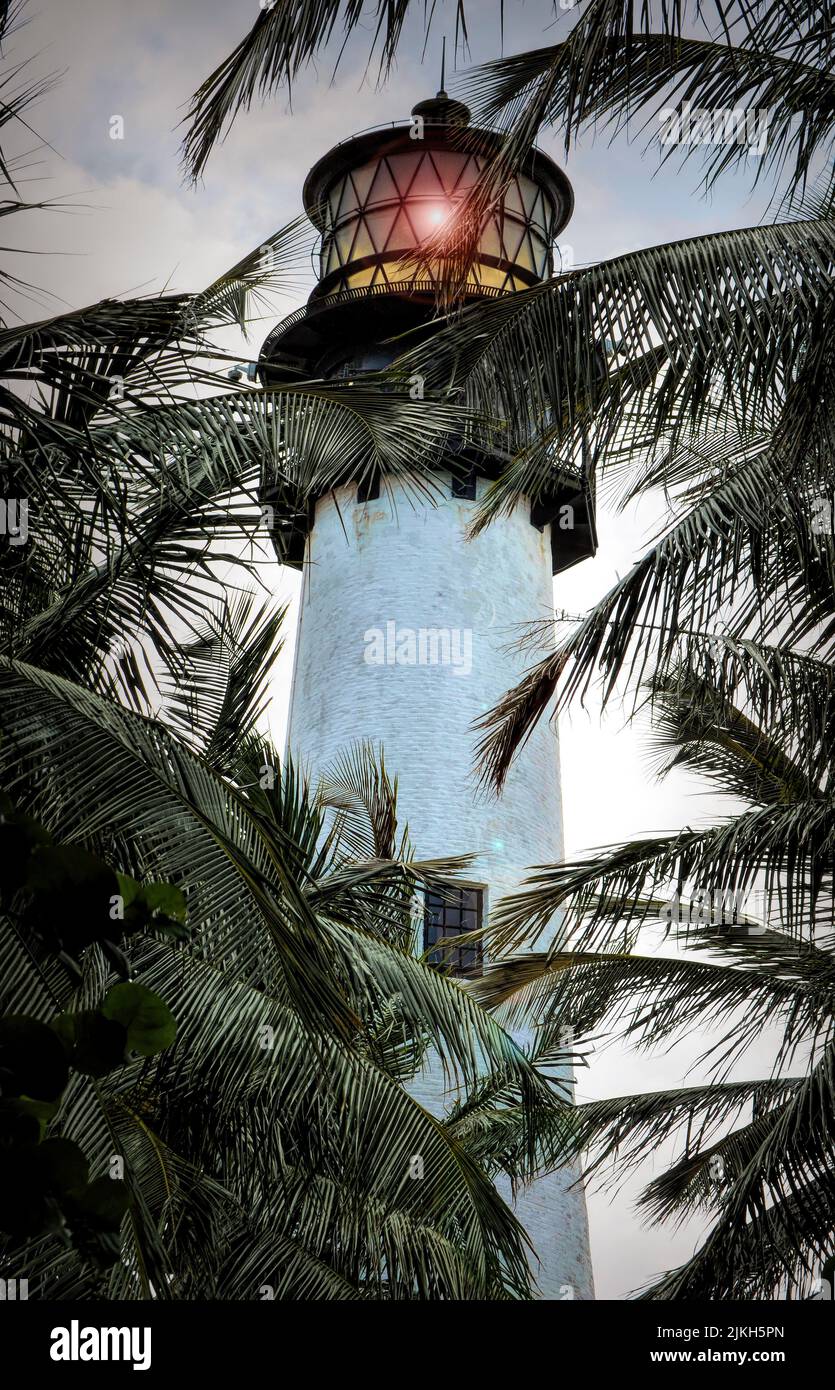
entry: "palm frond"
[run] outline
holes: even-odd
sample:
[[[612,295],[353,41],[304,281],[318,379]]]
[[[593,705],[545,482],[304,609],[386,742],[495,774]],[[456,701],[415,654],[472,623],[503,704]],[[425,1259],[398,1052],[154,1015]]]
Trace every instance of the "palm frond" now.
[[[751,629],[791,623],[798,643],[813,633],[822,653],[828,652],[833,636],[835,553],[826,535],[816,534],[813,488],[792,487],[775,455],[768,448],[744,460],[665,533],[589,612],[552,655],[545,656],[480,722],[485,733],[477,751],[486,777],[500,787],[516,752],[556,695],[555,710],[587,691],[596,672],[603,677],[602,697],[605,705],[622,674],[637,688],[654,666],[672,662],[682,640],[702,635],[707,615],[725,611],[721,633],[737,639],[751,635]]]
[[[200,178],[212,149],[241,110],[248,110],[257,93],[263,99],[290,83],[332,36],[340,19],[347,38],[364,20],[364,6],[354,0],[343,6],[342,0],[309,0],[303,5],[274,4],[262,7],[250,30],[229,56],[209,75],[192,98],[186,119],[190,124],[183,145],[183,164],[192,179]],[[392,63],[408,9],[408,0],[385,0],[378,6],[373,41],[381,40],[383,66]]]
[[[787,57],[754,31],[737,44],[686,37],[674,32],[609,33],[591,55],[585,47],[595,6],[590,6],[569,38],[561,44],[493,61],[473,70],[464,84],[464,95],[473,104],[475,121],[483,125],[508,124],[515,142],[529,143],[543,121],[563,131],[567,150],[586,127],[610,131],[613,137],[640,119],[666,147],[666,159],[677,151],[683,159],[700,156],[706,165],[705,184],[709,188],[727,168],[752,162],[755,182],[768,171],[777,179],[788,170],[789,190],[803,186],[816,160],[825,156],[835,134],[835,86],[821,54],[819,36],[793,45]],[[691,141],[683,110],[703,112],[700,139]],[[719,113],[717,137],[713,138],[714,111]]]

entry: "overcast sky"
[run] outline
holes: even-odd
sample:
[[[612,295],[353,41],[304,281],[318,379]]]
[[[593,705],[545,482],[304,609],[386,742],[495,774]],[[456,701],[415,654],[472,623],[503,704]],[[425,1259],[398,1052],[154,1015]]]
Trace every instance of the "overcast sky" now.
[[[410,27],[393,77],[380,89],[364,69],[373,23],[351,42],[334,79],[332,58],[323,58],[294,89],[292,111],[281,97],[240,116],[196,189],[183,184],[179,166],[180,121],[190,94],[237,43],[258,12],[254,0],[31,0],[28,25],[12,39],[11,58],[37,57],[32,71],[64,74],[30,117],[37,133],[51,147],[40,151],[26,191],[30,197],[63,197],[73,206],[14,227],[15,243],[45,253],[13,269],[44,288],[42,303],[28,306],[28,317],[126,293],[200,289],[299,212],[306,169],[330,146],[365,127],[405,116],[413,104],[437,88],[441,34],[454,34],[454,5],[438,6],[423,65],[421,29]],[[576,211],[561,239],[579,265],[656,243],[757,222],[766,197],[751,198],[744,176],[728,176],[709,202],[700,197],[695,163],[680,172],[643,153],[646,139],[586,142],[567,160],[547,132],[540,142],[566,169],[575,189]],[[593,704],[561,722],[565,822],[568,855],[642,833],[697,825],[728,811],[684,776],[654,782],[640,731],[627,727],[616,709],[603,722]],[[589,1201],[597,1296],[616,1299],[693,1252],[698,1228],[643,1230],[631,1209],[638,1174],[618,1198],[592,1194]],[[601,508],[599,555],[561,577],[554,588],[557,607],[578,613],[608,588],[639,554],[661,511],[649,502],[623,516]],[[681,1084],[705,1040],[693,1039],[670,1055],[649,1060],[611,1048],[577,1079],[579,1099]],[[561,27],[547,0],[505,0],[505,53],[553,42]],[[472,52],[458,69],[501,52],[497,0],[466,0]],[[279,738],[285,717],[290,647],[276,676],[274,727]],[[297,595],[298,579],[276,573],[276,592]],[[124,118],[124,140],[109,138],[114,115]],[[252,357],[271,323],[253,337]],[[305,299],[310,281],[284,311]]]

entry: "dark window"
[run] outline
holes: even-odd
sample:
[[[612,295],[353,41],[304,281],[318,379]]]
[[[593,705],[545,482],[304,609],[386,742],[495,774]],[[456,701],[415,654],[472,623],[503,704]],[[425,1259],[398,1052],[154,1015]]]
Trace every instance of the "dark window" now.
[[[362,503],[379,498],[380,492],[380,478],[379,473],[375,473],[359,481],[357,495],[357,502]]]
[[[461,476],[452,475],[452,482],[451,495],[456,498],[460,498],[470,500],[476,500],[476,474],[473,469],[468,473]]]
[[[554,511],[554,507],[541,502],[532,504],[530,516],[530,522],[541,534],[544,530],[544,526],[552,521]]]
[[[482,926],[483,892],[479,889],[446,885],[426,890],[424,906],[424,947],[429,963],[453,975],[482,974],[482,941],[457,944],[460,938]]]

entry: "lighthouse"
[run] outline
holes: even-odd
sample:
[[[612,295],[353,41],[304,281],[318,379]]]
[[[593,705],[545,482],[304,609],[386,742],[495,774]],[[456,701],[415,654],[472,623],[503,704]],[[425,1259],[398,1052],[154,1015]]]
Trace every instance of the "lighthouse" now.
[[[502,454],[452,440],[433,462],[431,488],[400,476],[364,476],[312,499],[282,539],[280,558],[303,572],[287,748],[314,779],[363,738],[379,745],[398,780],[398,815],[407,825],[417,859],[474,855],[464,872],[426,891],[416,918],[415,950],[455,976],[477,975],[484,965],[480,949],[456,941],[485,922],[501,898],[519,888],[531,865],[557,862],[564,856],[558,734],[546,720],[538,723],[513,766],[499,798],[484,793],[474,773],[476,724],[520,678],[529,661],[518,641],[530,624],[553,616],[553,576],[594,552],[594,502],[587,478],[562,472],[550,495],[522,499],[473,538],[468,535],[479,500],[508,461]],[[429,323],[436,311],[436,288],[425,271],[407,273],[408,255],[455,212],[497,146],[498,135],[471,127],[468,109],[442,91],[415,106],[408,121],[356,135],[333,148],[309,171],[303,205],[319,233],[319,281],[306,306],[277,326],[263,346],[258,373],[267,385],[314,379],[357,379],[390,363],[398,350],[391,340]],[[528,289],[553,274],[553,244],[572,213],[573,195],[567,177],[549,157],[531,148],[483,229],[464,293],[469,303]],[[516,1197],[515,1208],[536,1252],[533,1268],[540,1298],[593,1298],[584,1191],[576,1169],[544,1175]],[[444,1106],[443,1079],[431,1068],[415,1082],[414,1094],[438,1114]]]

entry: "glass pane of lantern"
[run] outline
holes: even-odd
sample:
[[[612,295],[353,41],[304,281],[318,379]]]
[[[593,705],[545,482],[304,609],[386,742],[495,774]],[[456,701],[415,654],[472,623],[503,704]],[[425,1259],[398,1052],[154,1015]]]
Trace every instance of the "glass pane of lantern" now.
[[[478,266],[478,282],[483,286],[499,289],[504,288],[507,277],[506,270],[481,263]]]
[[[377,162],[361,166],[361,167],[352,171],[352,178],[359,205],[365,204],[372,182],[377,169]]]
[[[539,186],[525,176],[517,176],[521,191],[526,214],[529,218],[533,215],[535,207],[540,191]]]
[[[477,181],[482,168],[482,162],[472,155],[465,160],[458,180],[456,184],[456,192],[463,193],[472,188]]]
[[[479,249],[483,254],[500,258],[504,256],[500,238],[499,229],[496,219],[494,217],[484,229],[479,241]]]
[[[504,207],[509,211],[514,212],[520,215],[524,215],[524,209],[516,179],[514,178],[505,192],[504,197]]]
[[[525,216],[529,217],[532,211],[538,190],[535,184],[523,175],[517,175],[516,181],[519,188]]]
[[[503,232],[503,237],[506,259],[515,262],[519,260],[524,242],[527,228],[524,224],[512,219],[508,218],[504,221]]]
[[[354,221],[343,224],[333,238],[336,249],[338,262],[341,265],[345,265],[351,257],[351,251],[356,225]]]
[[[547,237],[553,220],[553,216],[550,204],[541,189],[536,199],[530,222]]]
[[[445,195],[445,189],[435,163],[428,154],[421,158],[411,190],[410,196],[417,196],[443,199]]]
[[[357,194],[350,175],[347,175],[341,185],[341,199],[338,214],[339,219],[343,219],[354,211],[358,205]]]
[[[387,241],[386,250],[398,250],[414,246],[417,239],[405,213],[402,209],[396,217],[393,230]]]
[[[384,211],[368,212],[364,215],[364,220],[374,252],[381,253],[385,247],[398,213],[396,206]]]
[[[368,266],[362,269],[354,271],[348,276],[346,283],[346,287],[351,289],[368,286],[375,282],[379,277],[378,269],[374,266]]]
[[[536,268],[530,234],[528,232],[523,238],[521,243],[514,258],[515,264],[522,268],[535,274]]]
[[[419,166],[423,160],[422,154],[414,153],[391,155],[388,161],[398,192],[401,197],[409,196],[416,187],[415,179],[420,177]]]
[[[354,201],[353,191],[349,188],[349,182],[346,176],[335,186],[330,195],[329,200],[335,223],[344,215],[346,208],[350,208]]]
[[[467,166],[473,163],[467,156],[456,152],[446,151],[432,151],[432,162],[440,177],[444,192],[449,193],[459,190],[464,186],[464,174]]]
[[[540,188],[534,201],[530,219],[532,225],[542,228],[545,224],[545,208],[546,206],[542,191]]]
[[[408,201],[408,217],[414,230],[413,242],[421,242],[442,229],[449,220],[454,210],[450,200],[444,197]]]
[[[545,241],[533,234],[532,238],[534,247],[536,264],[536,272],[541,278],[545,278],[550,274],[549,251],[548,245]]]
[[[360,218],[356,227],[356,234],[351,248],[350,257],[352,261],[374,254],[376,249],[364,218]]]
[[[390,171],[384,159],[378,165],[369,196],[368,201],[372,204],[382,201],[386,201],[400,198]]]

